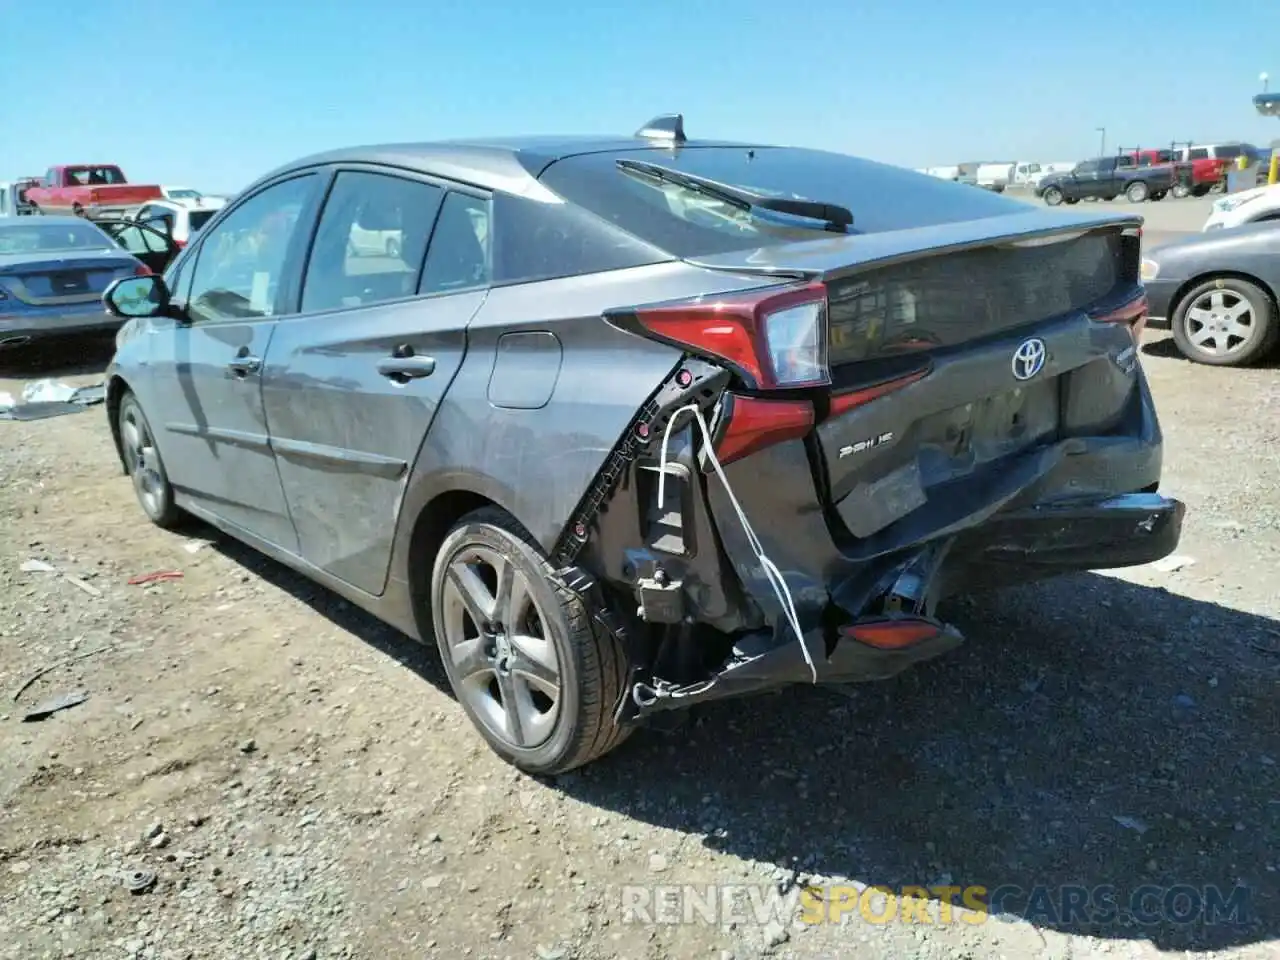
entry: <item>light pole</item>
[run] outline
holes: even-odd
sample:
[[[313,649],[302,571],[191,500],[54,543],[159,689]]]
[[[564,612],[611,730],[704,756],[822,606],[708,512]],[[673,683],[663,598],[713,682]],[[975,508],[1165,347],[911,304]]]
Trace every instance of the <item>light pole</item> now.
[[[1259,79],[1262,84],[1262,91],[1264,94],[1268,92],[1269,74],[1265,72],[1260,74]]]
[[[1099,156],[1102,157],[1106,155],[1106,127],[1099,127],[1095,130],[1100,133],[1100,143]]]

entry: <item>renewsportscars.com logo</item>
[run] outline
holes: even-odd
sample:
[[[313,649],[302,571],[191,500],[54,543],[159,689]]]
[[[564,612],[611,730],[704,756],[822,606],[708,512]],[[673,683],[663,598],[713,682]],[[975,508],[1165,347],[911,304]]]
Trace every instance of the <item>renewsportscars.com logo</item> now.
[[[621,891],[622,920],[626,923],[670,925],[789,924],[796,920],[809,925],[862,922],[880,925],[892,923],[937,925],[985,923],[992,915],[1039,924],[1137,925],[1230,924],[1247,925],[1253,921],[1252,891],[1245,887],[1176,885],[1165,887],[1146,884],[1126,891],[1112,885],[1021,888],[1017,886],[904,886],[897,889],[856,884],[795,887],[781,893],[776,886],[760,884],[624,886]]]

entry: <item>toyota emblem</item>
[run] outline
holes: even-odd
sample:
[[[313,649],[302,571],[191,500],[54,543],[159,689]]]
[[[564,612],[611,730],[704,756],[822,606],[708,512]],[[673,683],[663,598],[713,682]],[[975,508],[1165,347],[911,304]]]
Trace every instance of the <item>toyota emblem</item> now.
[[[1012,370],[1014,378],[1020,381],[1025,381],[1034,377],[1043,369],[1047,356],[1047,349],[1044,341],[1038,338],[1032,338],[1021,343],[1014,353],[1012,360]]]

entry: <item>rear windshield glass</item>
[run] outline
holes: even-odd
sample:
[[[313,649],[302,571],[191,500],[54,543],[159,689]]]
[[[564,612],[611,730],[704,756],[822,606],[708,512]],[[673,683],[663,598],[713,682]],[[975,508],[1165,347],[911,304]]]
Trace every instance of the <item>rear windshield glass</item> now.
[[[189,218],[190,231],[193,233],[202,228],[214,215],[218,211],[210,210],[204,211],[193,211],[188,214]]]
[[[52,252],[109,248],[113,246],[111,240],[100,230],[86,223],[50,224],[35,225],[24,222],[20,225],[0,225],[0,254]]]
[[[677,151],[643,150],[571,157],[552,164],[541,177],[544,184],[565,198],[641,239],[679,257],[695,257],[828,237],[822,230],[778,225],[776,217],[756,216],[682,186],[634,177],[616,167],[619,158],[641,161],[765,195],[809,200],[841,206],[852,212],[854,233],[878,232],[1024,212],[1025,205],[986,190],[840,154],[795,148],[695,147]]]

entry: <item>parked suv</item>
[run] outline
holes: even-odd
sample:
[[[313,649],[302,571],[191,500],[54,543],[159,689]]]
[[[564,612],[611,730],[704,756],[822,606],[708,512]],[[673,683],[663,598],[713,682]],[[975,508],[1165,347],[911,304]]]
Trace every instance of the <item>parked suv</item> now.
[[[237,196],[160,276],[117,282],[104,301],[125,323],[108,376],[106,407],[114,440],[146,516],[166,528],[194,513],[438,649],[461,706],[496,752],[531,772],[564,771],[603,755],[655,713],[794,683],[837,683],[886,677],[962,642],[936,605],[957,590],[1153,561],[1176,548],[1184,507],[1159,493],[1162,436],[1137,351],[1147,303],[1139,278],[1139,217],[1066,215],[917,173],[833,153],[760,144],[688,141],[679,117],[656,119],[633,137],[400,145],[332,151],[279,168]],[[351,251],[353,231],[401,230],[397,253],[365,257]]]

